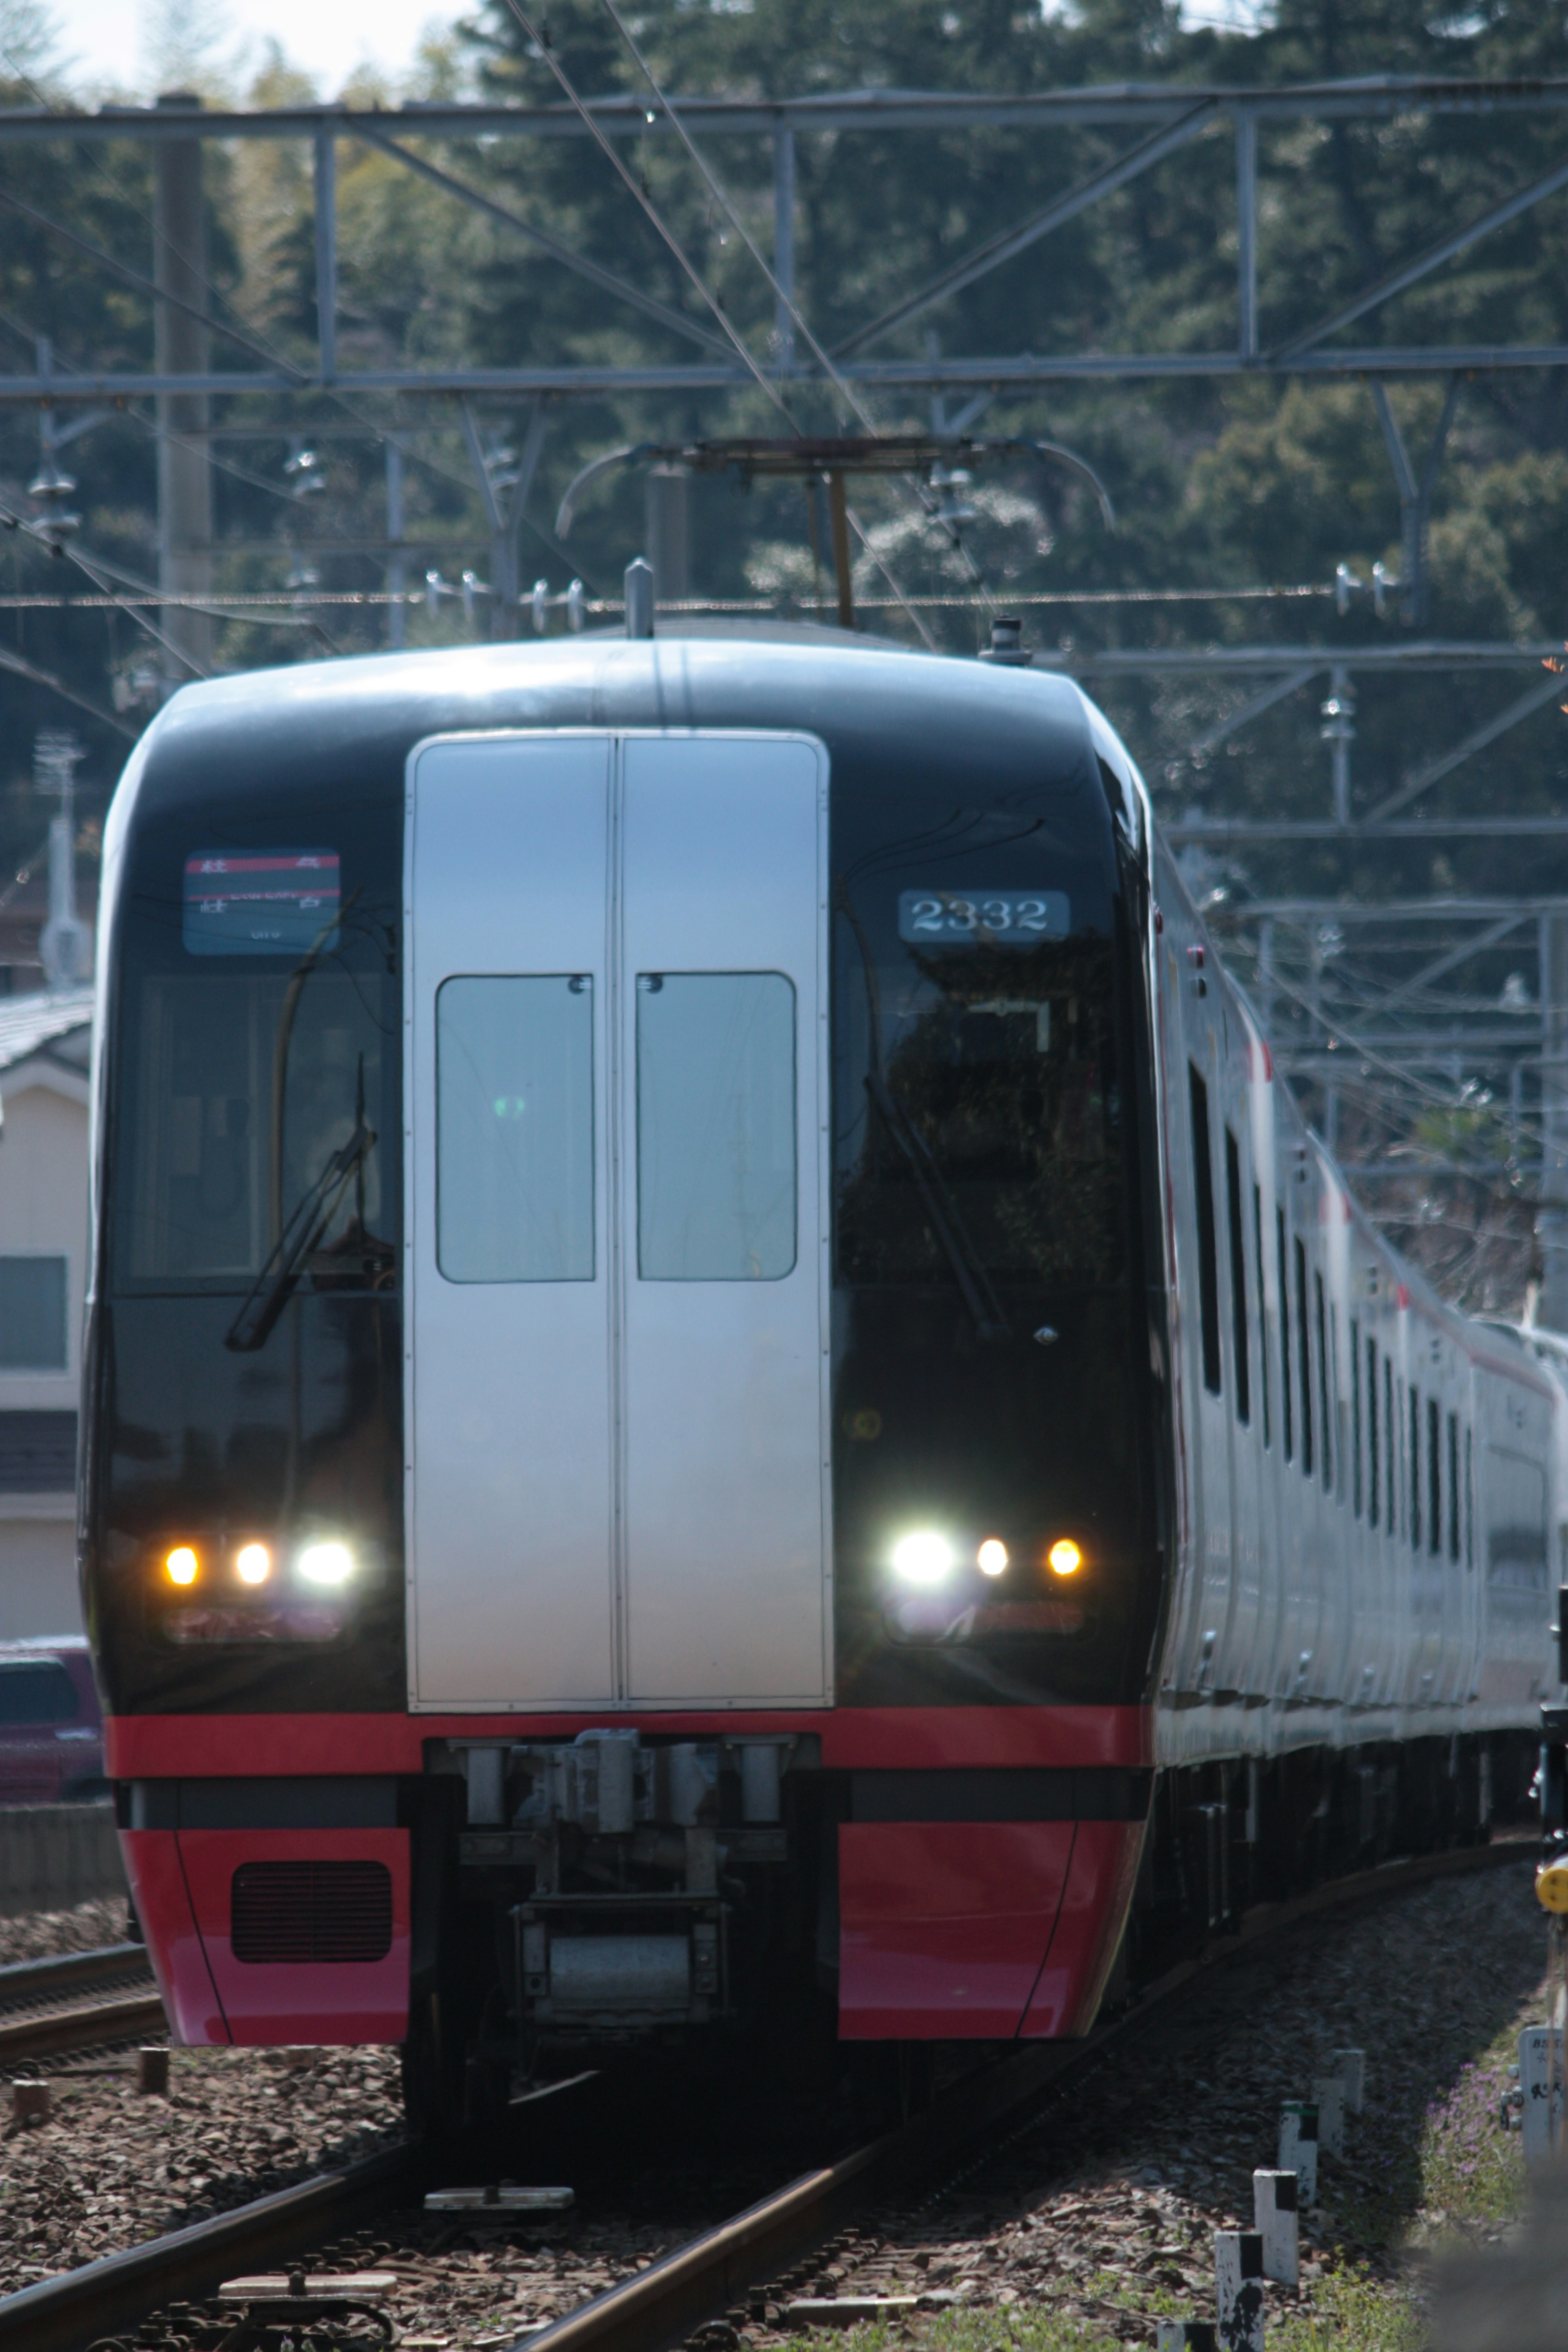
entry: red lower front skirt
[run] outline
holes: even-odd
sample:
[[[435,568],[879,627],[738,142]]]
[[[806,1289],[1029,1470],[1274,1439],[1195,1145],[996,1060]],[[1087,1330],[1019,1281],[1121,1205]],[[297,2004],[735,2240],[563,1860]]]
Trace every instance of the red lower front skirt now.
[[[407,2031],[410,1948],[408,1834],[405,1830],[142,1830],[120,1832],[128,1877],[174,2040],[184,2045],[400,2042]]]
[[[839,1829],[840,1935],[839,2032],[850,2039],[1048,2038],[1081,2034],[1093,2021],[1126,1916],[1142,1844],[1142,1823],[1098,1822],[848,1824]]]
[[[856,1822],[839,1827],[840,1956],[839,2033],[848,2039],[1049,2038],[1082,2034],[1093,2021],[1127,1916],[1143,1838],[1141,1822]],[[132,1830],[121,1832],[128,1875],[175,2039],[188,2044],[397,2042],[407,2032],[411,1937],[408,1832],[392,1829]],[[828,1769],[1146,1766],[1149,1720],[1139,1708],[968,1708],[633,1717],[640,1729],[687,1738],[783,1730],[816,1733]],[[121,1780],[310,1775],[419,1775],[426,1738],[466,1736],[567,1739],[603,1718],[322,1717],[318,1717],[115,1718],[109,1726],[110,1770]]]

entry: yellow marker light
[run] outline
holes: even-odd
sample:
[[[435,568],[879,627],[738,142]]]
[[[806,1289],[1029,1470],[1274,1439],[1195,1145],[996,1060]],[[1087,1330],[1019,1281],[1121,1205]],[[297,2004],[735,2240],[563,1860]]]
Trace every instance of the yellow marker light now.
[[[1545,1909],[1559,1916],[1568,1913],[1568,1864],[1558,1860],[1539,1865],[1536,1879],[1536,1890],[1538,1900]]]
[[[307,1581],[322,1586],[335,1587],[345,1583],[353,1573],[354,1564],[353,1556],[348,1547],[340,1541],[328,1540],[308,1544],[299,1554],[297,1563],[299,1573]]]
[[[955,1565],[952,1547],[945,1537],[935,1531],[921,1529],[900,1539],[892,1552],[892,1565],[896,1573],[907,1581],[918,1585],[931,1585],[940,1582]]]
[[[1002,1574],[1008,1565],[1008,1554],[1005,1545],[998,1538],[987,1538],[979,1545],[976,1562],[984,1574],[993,1577]]]
[[[166,1572],[171,1581],[179,1586],[187,1587],[195,1583],[198,1573],[198,1560],[195,1550],[186,1545],[171,1549],[165,1560]]]
[[[1060,1577],[1068,1577],[1076,1573],[1082,1565],[1082,1553],[1077,1543],[1070,1538],[1063,1538],[1057,1540],[1051,1547],[1047,1556],[1048,1564],[1053,1573]]]
[[[250,1542],[242,1547],[237,1555],[236,1565],[240,1580],[247,1585],[258,1586],[265,1582],[270,1573],[271,1564],[270,1555],[266,1546],[258,1542]]]

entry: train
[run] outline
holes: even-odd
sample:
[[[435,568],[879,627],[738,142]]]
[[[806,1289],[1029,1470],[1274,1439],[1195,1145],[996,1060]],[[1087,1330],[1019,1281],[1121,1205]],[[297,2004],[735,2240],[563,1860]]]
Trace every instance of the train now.
[[[130,1888],[176,2040],[188,2044],[397,2043],[415,2120],[458,2131],[595,2053],[719,2047],[800,2018],[906,2087],[941,2045],[1082,2036],[1107,2003],[1265,1900],[1397,1852],[1479,1840],[1524,1804],[1543,1700],[1557,1697],[1551,1563],[1568,1556],[1565,1391],[1548,1350],[1453,1311],[1384,1241],[1298,1109],[1160,835],[1138,766],[1092,700],[998,629],[990,658],[945,657],[824,626],[661,617],[657,629],[324,661],[184,686],[142,735],[115,791],[104,835],[79,1513],[82,1587]]]

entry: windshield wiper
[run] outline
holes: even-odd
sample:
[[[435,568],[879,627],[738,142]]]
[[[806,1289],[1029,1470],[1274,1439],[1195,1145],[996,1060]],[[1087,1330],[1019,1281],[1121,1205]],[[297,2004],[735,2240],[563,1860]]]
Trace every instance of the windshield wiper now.
[[[963,1225],[960,1213],[926,1140],[879,1067],[866,1074],[866,1089],[909,1165],[932,1231],[946,1258],[982,1341],[1005,1340],[1013,1336],[988,1274]]]
[[[365,1125],[362,1113],[349,1139],[331,1155],[316,1181],[297,1203],[225,1339],[226,1347],[237,1351],[254,1351],[263,1347],[297,1285],[305,1263],[330,1226],[342,1195],[376,1141],[375,1133]]]

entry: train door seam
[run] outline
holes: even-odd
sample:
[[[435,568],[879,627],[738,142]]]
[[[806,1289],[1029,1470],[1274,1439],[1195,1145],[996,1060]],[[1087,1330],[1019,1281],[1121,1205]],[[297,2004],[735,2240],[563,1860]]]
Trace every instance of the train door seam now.
[[[1070,1825],[1072,1833],[1058,1887],[1058,1897],[1042,1956],[1018,2018],[1012,2039],[1021,2040],[1049,1958],[1071,1874],[1079,1826],[1076,1819]]]
[[[617,1702],[626,1701],[630,1688],[626,1507],[627,1441],[626,1405],[626,1221],[632,1192],[626,1181],[627,1091],[635,1066],[635,1045],[628,1057],[626,1026],[636,1010],[626,985],[625,740],[617,735],[609,741],[608,806],[608,917],[605,944],[605,1224],[607,1342],[609,1397],[611,1684]]]

